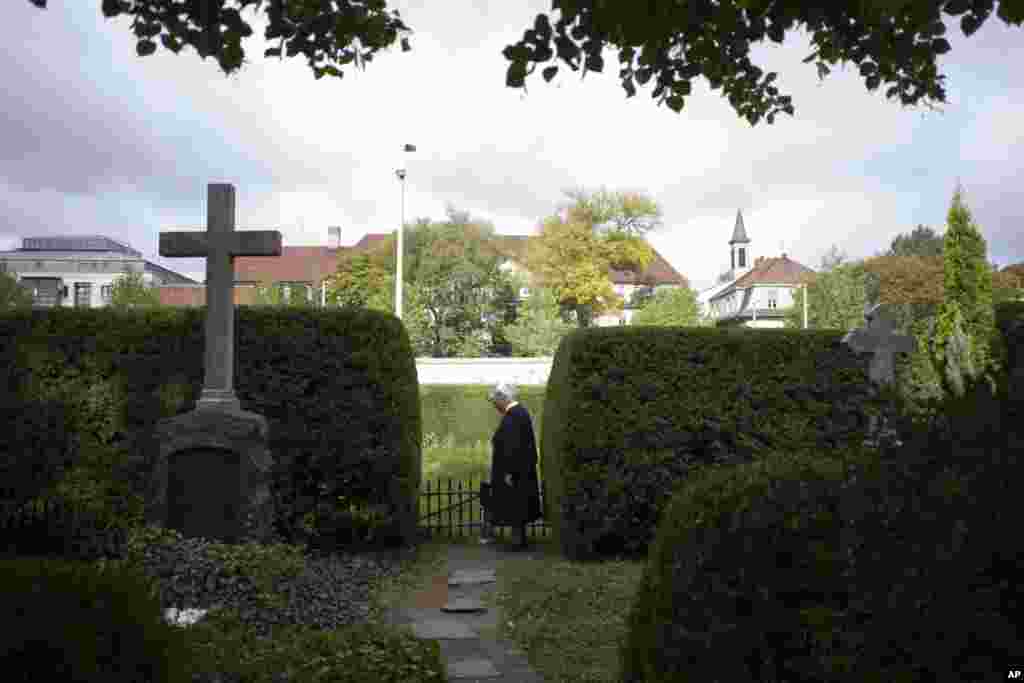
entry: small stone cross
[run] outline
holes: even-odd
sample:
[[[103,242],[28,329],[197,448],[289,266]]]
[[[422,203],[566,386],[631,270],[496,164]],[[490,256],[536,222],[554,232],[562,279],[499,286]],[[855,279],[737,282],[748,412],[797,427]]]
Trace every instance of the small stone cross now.
[[[916,349],[915,341],[912,336],[896,333],[893,323],[879,309],[880,303],[865,312],[867,327],[850,330],[842,340],[858,353],[872,353],[869,365],[869,376],[872,381],[879,384],[889,384],[895,381],[895,372],[894,353],[910,353]]]
[[[206,294],[207,312],[205,328],[204,383],[197,409],[211,408],[239,410],[240,406],[233,390],[234,318],[234,275],[233,260],[235,256],[280,256],[282,239],[280,232],[275,230],[260,230],[235,232],[235,189],[232,184],[212,184],[208,184],[207,232],[161,232],[159,238],[159,254],[168,257],[206,257]]]

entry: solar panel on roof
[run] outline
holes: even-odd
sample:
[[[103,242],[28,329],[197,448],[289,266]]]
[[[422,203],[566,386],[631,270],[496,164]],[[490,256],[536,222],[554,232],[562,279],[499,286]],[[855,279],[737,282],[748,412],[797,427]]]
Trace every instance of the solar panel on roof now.
[[[36,251],[103,251],[121,253],[133,256],[141,256],[139,252],[118,241],[102,236],[50,236],[48,237],[24,238],[22,249]]]

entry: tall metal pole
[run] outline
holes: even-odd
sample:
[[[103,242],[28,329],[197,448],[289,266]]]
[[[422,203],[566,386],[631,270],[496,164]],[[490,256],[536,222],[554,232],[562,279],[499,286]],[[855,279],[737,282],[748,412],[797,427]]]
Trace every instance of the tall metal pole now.
[[[808,323],[807,317],[808,315],[807,287],[806,282],[803,286],[803,297],[804,329],[807,329]]]
[[[401,221],[398,230],[396,265],[395,298],[395,314],[397,318],[402,319],[402,285],[403,263],[404,194],[404,189],[405,169],[400,169],[395,172],[400,181],[401,187]]]
[[[402,299],[403,249],[404,213],[404,182],[406,175],[406,170],[403,168],[396,170],[396,174],[400,181],[401,185],[401,222],[398,231],[396,263],[395,306],[395,313],[397,318],[402,319]],[[405,144],[403,147],[403,153],[416,152],[416,146],[411,144]]]

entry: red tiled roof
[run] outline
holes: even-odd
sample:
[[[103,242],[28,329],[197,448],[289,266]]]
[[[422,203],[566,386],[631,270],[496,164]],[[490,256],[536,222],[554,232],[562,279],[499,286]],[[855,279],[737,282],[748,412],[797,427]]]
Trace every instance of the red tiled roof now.
[[[359,242],[358,242],[349,249],[364,249],[367,247],[383,241],[392,233],[368,233],[361,238]]]
[[[781,257],[762,258],[758,260],[750,271],[742,276],[733,284],[733,288],[743,288],[758,284],[798,285],[808,281],[816,274],[813,270],[795,261],[789,259],[784,253]]]
[[[335,271],[339,256],[356,248],[333,249],[320,246],[293,246],[283,248],[280,256],[243,256],[234,258],[235,281],[241,283],[254,283],[268,280],[272,282],[305,282],[317,284],[325,277]]]

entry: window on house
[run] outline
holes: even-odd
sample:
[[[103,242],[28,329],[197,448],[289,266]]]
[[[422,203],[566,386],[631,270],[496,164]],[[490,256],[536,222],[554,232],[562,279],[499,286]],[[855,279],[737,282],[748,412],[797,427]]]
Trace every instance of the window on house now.
[[[283,303],[288,303],[294,300],[299,300],[310,301],[312,296],[312,285],[305,283],[279,283]]]
[[[75,307],[91,307],[91,283],[75,283],[74,289],[75,293]]]
[[[101,299],[105,304],[109,304],[112,298],[113,285],[101,285]]]
[[[772,309],[777,308],[778,294],[778,289],[770,289],[766,291],[767,304],[767,308]]]
[[[744,248],[739,248],[739,268],[746,268],[746,256]]]

